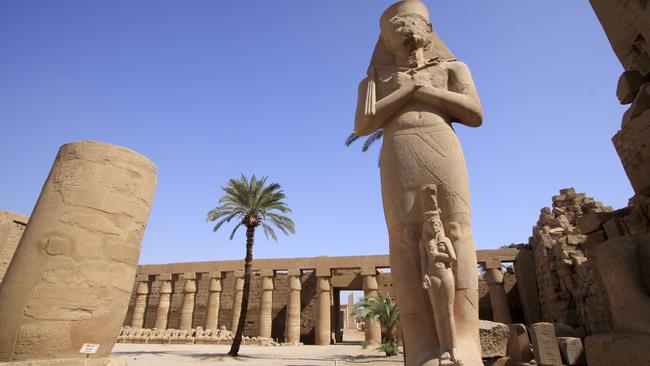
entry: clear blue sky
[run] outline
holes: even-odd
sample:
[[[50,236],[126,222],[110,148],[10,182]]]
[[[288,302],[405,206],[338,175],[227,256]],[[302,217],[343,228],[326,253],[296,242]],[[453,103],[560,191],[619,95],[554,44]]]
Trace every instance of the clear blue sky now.
[[[260,232],[255,249],[256,258],[388,253],[388,245],[380,197],[377,161],[379,145],[363,155],[359,145],[346,149],[342,143],[352,128],[357,85],[364,74],[378,34],[378,16],[391,1],[364,0],[204,1],[160,1],[17,0],[0,2],[0,140],[2,163],[0,178],[0,208],[30,214],[60,144],[89,138],[129,147],[152,159],[158,166],[159,185],[142,249],[141,263],[152,263],[243,258],[244,232],[230,242],[228,229],[214,234],[204,217],[220,196],[220,188],[229,178],[254,173],[283,185],[299,231],[294,237],[280,237],[280,243],[267,242]],[[550,205],[550,197],[569,185],[615,207],[622,207],[633,194],[610,139],[618,129],[624,108],[615,99],[616,80],[622,71],[587,0],[501,1],[428,1],[433,25],[456,55],[471,67],[485,111],[484,125],[477,129],[457,127],[468,164],[477,248],[491,248],[528,239],[541,207]]]

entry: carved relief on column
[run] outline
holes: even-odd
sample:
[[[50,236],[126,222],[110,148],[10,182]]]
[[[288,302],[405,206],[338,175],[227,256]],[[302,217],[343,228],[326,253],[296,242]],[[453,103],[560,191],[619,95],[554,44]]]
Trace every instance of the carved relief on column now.
[[[179,328],[182,330],[188,330],[192,328],[193,314],[194,313],[196,286],[196,273],[188,272],[183,275],[184,282],[183,295],[183,301],[181,309],[180,318],[180,323]]]
[[[170,274],[163,274],[158,276],[158,280],[161,281],[161,286],[159,294],[159,299],[155,323],[155,328],[160,329],[167,329],[168,315],[171,302],[172,284],[171,285],[172,275]]]
[[[146,309],[147,299],[149,294],[149,290],[148,275],[137,275],[136,278],[137,285],[135,302],[131,322],[131,327],[136,328],[142,328],[144,324],[144,318]]]
[[[258,336],[263,337],[270,338],[272,330],[272,308],[274,284],[273,279],[274,274],[272,270],[263,270],[261,274],[262,276],[262,289],[260,307],[260,314],[258,328]]]
[[[93,359],[108,357],[124,320],[133,290],[141,244],[156,187],[156,169],[153,163],[143,156],[127,148],[94,141],[80,141],[61,146],[47,178],[0,287],[0,361],[28,361],[69,358],[85,358],[78,350],[84,342],[101,344]],[[52,363],[69,364],[74,362],[53,361]]]
[[[241,312],[242,299],[243,295],[244,281],[244,271],[235,271],[234,274],[235,279],[234,290],[234,297],[233,301],[232,312],[231,331],[236,332]]]
[[[284,334],[286,343],[293,344],[297,344],[300,342],[301,316],[301,286],[300,269],[289,269],[288,273],[289,279],[289,301],[287,307],[285,322],[285,329]]]
[[[214,272],[210,272],[210,283],[208,291],[209,291],[205,329],[218,329],[218,323],[220,303],[220,298],[222,289],[221,278],[221,273],[219,270]]]
[[[486,277],[489,289],[489,294],[493,315],[494,321],[507,324],[511,324],[512,322],[509,305],[504,286],[504,276],[502,270],[502,266],[501,262],[497,260],[497,261],[485,261]]]
[[[329,345],[331,342],[331,294],[330,277],[331,275],[329,270],[320,272],[317,268],[316,274],[317,276],[317,288],[316,286],[318,302],[318,317],[316,325],[315,338],[315,345]]]
[[[372,345],[376,345],[381,343],[381,325],[377,319],[364,319],[365,325],[365,340],[367,344]],[[376,296],[379,288],[375,274],[367,275],[363,274],[363,288],[365,297],[369,297]],[[373,271],[369,273],[374,273],[374,269]],[[362,271],[362,275],[363,273],[366,271]]]

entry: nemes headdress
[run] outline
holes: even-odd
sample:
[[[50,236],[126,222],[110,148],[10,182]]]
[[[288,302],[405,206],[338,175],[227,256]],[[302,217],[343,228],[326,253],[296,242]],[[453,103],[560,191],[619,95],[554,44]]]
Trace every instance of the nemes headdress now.
[[[366,101],[365,112],[369,115],[373,115],[375,111],[376,96],[375,81],[375,68],[380,68],[385,67],[389,68],[395,66],[395,60],[393,55],[389,52],[380,35],[374,50],[368,69],[368,92],[366,96]],[[385,10],[380,19],[380,26],[383,27],[393,18],[397,16],[416,15],[421,17],[430,23],[429,12],[425,4],[420,0],[402,0],[390,6]],[[448,61],[454,61],[455,57],[434,30],[430,35],[430,41],[426,49],[424,49],[424,55],[427,60]]]

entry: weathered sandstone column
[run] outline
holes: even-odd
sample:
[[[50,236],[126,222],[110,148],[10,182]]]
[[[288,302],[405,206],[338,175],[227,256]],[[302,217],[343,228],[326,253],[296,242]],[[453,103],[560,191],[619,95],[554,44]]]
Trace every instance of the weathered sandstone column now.
[[[183,300],[180,317],[180,323],[179,328],[182,330],[188,330],[192,328],[192,323],[195,303],[196,283],[196,273],[191,272],[183,274],[184,281],[183,296]]]
[[[296,344],[300,342],[300,331],[301,309],[301,290],[300,269],[288,270],[289,282],[289,298],[285,321],[285,342],[291,344]]]
[[[147,298],[149,294],[149,290],[148,275],[137,275],[136,278],[137,283],[136,296],[133,312],[131,323],[131,327],[138,328],[142,328],[144,324],[144,317],[146,309]]]
[[[164,274],[159,276],[159,280],[162,282],[159,294],[159,300],[156,317],[155,324],[155,328],[160,329],[167,329],[168,315],[170,307],[171,302],[172,284],[171,286],[172,274]]]
[[[318,313],[317,324],[316,322],[315,341],[315,345],[329,345],[331,342],[331,301],[330,280],[329,276],[317,276],[317,283]]]
[[[260,308],[259,326],[258,331],[258,336],[270,338],[272,331],[272,303],[274,286],[273,279],[273,270],[269,271],[262,271],[262,290]]]
[[[84,355],[78,352],[83,343],[93,343],[101,345],[92,358],[103,358],[110,354],[126,312],[134,282],[141,244],[156,186],[156,168],[148,159],[126,148],[93,141],[64,144],[60,149],[0,289],[0,361],[51,359],[71,359],[64,361],[68,366],[83,362]]]
[[[218,325],[219,312],[220,304],[220,298],[222,289],[221,280],[221,271],[210,272],[209,298],[208,296],[207,315],[206,320],[205,329],[217,329]]]
[[[372,345],[376,345],[381,343],[381,325],[378,320],[374,319],[365,319],[365,340],[367,344]],[[363,288],[365,297],[372,297],[377,295],[378,289],[378,285],[376,275],[363,275]]]
[[[232,314],[231,331],[236,332],[239,321],[241,310],[242,301],[244,284],[244,271],[235,271],[234,276],[235,276],[234,293],[234,297],[232,310]]]
[[[489,294],[493,315],[494,321],[508,324],[512,323],[509,305],[504,286],[504,278],[502,270],[502,266],[500,261],[489,261],[485,263],[486,273],[486,277],[489,289]]]

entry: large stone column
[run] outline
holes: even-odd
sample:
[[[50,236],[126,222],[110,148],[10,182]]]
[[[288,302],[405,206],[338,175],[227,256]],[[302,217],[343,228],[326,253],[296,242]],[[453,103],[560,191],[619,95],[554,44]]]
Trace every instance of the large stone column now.
[[[489,294],[493,315],[494,321],[508,324],[512,323],[511,315],[507,297],[504,288],[504,278],[502,270],[502,265],[500,261],[486,261],[485,263],[486,277],[489,289]]]
[[[318,309],[318,317],[316,325],[315,338],[315,345],[329,345],[331,342],[331,295],[330,276],[318,276],[317,272],[317,287]]]
[[[301,286],[300,269],[291,269],[288,271],[289,281],[289,299],[287,307],[285,322],[285,342],[291,344],[298,344],[300,341],[301,317]]]
[[[139,275],[135,277],[138,284],[137,286],[135,302],[131,322],[131,327],[138,328],[142,328],[144,324],[144,319],[146,308],[147,299],[149,294],[149,290],[148,275]]]
[[[170,307],[171,302],[172,284],[171,285],[172,275],[170,274],[163,274],[158,277],[159,281],[161,281],[161,287],[159,293],[159,299],[155,323],[155,328],[160,329],[167,329],[168,315]]]
[[[83,342],[100,344],[98,351],[92,358],[103,358],[109,355],[123,322],[133,288],[141,241],[147,221],[156,186],[156,168],[148,159],[127,148],[91,141],[64,144],[60,149],[0,289],[0,361],[52,359],[70,358],[64,364],[75,365],[86,357],[78,352]]]
[[[377,345],[381,343],[381,325],[377,319],[365,319],[365,340],[367,344],[372,345]],[[378,289],[378,285],[376,275],[363,275],[363,283],[364,297],[370,297],[377,296]]]
[[[183,275],[184,280],[183,297],[183,301],[181,309],[180,319],[180,323],[179,328],[182,330],[188,330],[192,328],[192,324],[195,304],[196,282],[196,273],[190,272]]]
[[[270,338],[272,331],[272,312],[273,292],[274,288],[273,277],[274,274],[272,270],[267,271],[262,271],[262,290],[260,306],[260,314],[258,327],[258,336]]]
[[[244,284],[244,271],[235,271],[234,274],[235,278],[234,289],[234,295],[232,311],[231,331],[236,332],[241,312],[242,301]]]
[[[206,320],[205,329],[217,329],[218,327],[219,312],[220,306],[220,298],[222,289],[221,278],[221,273],[219,270],[214,272],[210,272],[210,280],[209,291]]]

